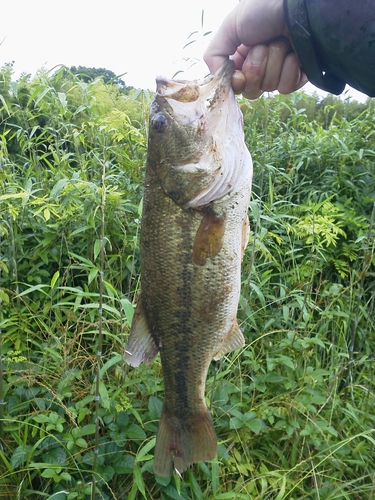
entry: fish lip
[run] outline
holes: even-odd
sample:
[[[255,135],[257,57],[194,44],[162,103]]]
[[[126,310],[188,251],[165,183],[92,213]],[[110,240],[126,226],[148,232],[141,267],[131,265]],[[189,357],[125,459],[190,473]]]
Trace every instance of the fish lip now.
[[[189,81],[187,80],[177,80],[169,79],[163,76],[156,76],[156,92],[157,96],[182,102],[195,102],[200,97],[205,94],[210,94],[212,89],[217,88],[231,88],[231,81],[235,68],[234,61],[228,59],[214,74],[210,74],[202,80]]]

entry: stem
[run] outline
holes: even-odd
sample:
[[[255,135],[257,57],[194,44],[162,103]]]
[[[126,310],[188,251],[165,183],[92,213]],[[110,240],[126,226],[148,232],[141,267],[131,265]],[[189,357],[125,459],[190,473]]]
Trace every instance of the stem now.
[[[105,161],[103,161],[102,178],[102,195],[100,211],[101,213],[101,242],[100,261],[99,284],[99,312],[98,335],[98,348],[96,366],[96,379],[95,402],[95,439],[94,456],[93,469],[92,492],[91,499],[95,500],[96,496],[96,475],[98,462],[99,446],[99,427],[100,417],[99,413],[100,409],[100,372],[102,356],[103,338],[103,302],[104,280],[105,254],[104,232],[105,230],[105,211],[106,195],[105,176],[106,172],[105,167]]]
[[[9,233],[11,244],[11,259],[13,270],[13,277],[15,284],[15,290],[17,297],[17,310],[21,309],[20,308],[20,300],[18,296],[19,292],[18,275],[17,258],[16,245],[15,239],[13,221],[14,223],[13,215],[10,215],[9,222]]]

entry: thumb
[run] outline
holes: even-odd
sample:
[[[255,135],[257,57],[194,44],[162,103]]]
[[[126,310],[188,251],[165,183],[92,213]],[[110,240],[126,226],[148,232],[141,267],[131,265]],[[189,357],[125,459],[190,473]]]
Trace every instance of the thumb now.
[[[224,63],[230,55],[233,55],[240,44],[240,40],[238,39],[236,27],[235,28],[236,20],[236,9],[227,16],[209,45],[206,50],[203,56],[205,62],[212,73],[216,72]]]

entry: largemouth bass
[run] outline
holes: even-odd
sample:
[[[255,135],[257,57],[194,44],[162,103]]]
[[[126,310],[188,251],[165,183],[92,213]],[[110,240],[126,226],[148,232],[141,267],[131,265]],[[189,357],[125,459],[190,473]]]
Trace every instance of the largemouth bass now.
[[[170,476],[174,469],[182,473],[193,462],[213,460],[217,452],[217,441],[211,417],[205,402],[205,381],[211,360],[219,358],[230,351],[243,347],[244,338],[236,319],[240,290],[240,270],[243,254],[248,238],[248,208],[252,176],[252,160],[244,143],[242,116],[231,87],[233,64],[229,60],[214,74],[201,81],[193,82],[157,78],[157,90],[150,112],[148,151],[140,241],[141,251],[141,292],[134,316],[125,355],[127,363],[136,367],[142,362],[149,364],[160,351],[164,383],[164,402],[157,435],[154,457],[154,470],[157,475]]]

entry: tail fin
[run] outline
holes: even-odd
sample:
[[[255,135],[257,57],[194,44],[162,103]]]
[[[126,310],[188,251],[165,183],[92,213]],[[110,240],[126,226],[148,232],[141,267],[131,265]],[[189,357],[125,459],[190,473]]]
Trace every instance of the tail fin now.
[[[217,440],[211,416],[207,408],[203,408],[200,412],[180,419],[173,416],[169,416],[164,407],[163,408],[157,435],[154,458],[154,471],[156,475],[167,477],[173,473],[174,467],[180,473],[186,470],[189,465],[201,461],[209,461],[214,459],[217,453]]]

